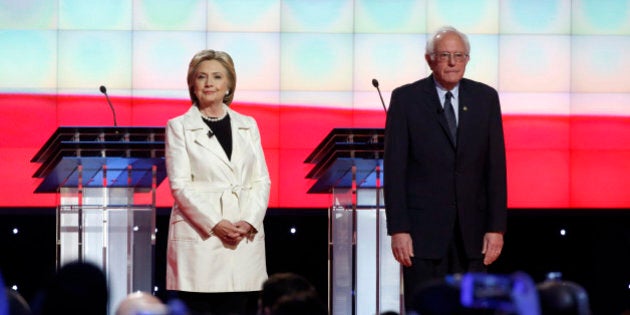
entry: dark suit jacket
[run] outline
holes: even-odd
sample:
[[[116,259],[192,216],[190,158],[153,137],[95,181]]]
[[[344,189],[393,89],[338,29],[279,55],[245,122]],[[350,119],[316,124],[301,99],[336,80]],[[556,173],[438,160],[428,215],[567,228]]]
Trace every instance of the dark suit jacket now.
[[[392,92],[385,130],[384,183],[388,233],[409,232],[412,236],[415,257],[430,259],[443,258],[453,234],[456,216],[458,215],[466,252],[469,258],[482,258],[483,235],[487,232],[504,232],[506,228],[506,206],[507,202],[505,149],[499,98],[496,90],[482,83],[463,78],[459,85],[459,116],[457,146],[451,139],[433,78],[433,76],[399,87]]]

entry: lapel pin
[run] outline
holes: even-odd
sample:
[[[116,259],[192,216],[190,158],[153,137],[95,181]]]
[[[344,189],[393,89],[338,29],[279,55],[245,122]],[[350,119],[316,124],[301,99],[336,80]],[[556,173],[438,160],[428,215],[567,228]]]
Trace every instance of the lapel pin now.
[[[467,111],[468,109],[467,105],[466,107],[465,105],[463,108],[463,111]]]

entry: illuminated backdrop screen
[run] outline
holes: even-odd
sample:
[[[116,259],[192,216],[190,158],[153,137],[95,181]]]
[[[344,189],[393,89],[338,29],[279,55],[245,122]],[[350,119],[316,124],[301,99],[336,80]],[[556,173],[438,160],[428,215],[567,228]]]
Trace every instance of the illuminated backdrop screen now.
[[[270,207],[328,207],[330,196],[305,194],[312,183],[304,178],[311,166],[302,163],[315,146],[333,127],[384,127],[385,115],[371,80],[376,77],[387,101],[393,88],[429,75],[423,56],[427,35],[442,25],[453,25],[469,35],[473,47],[466,77],[487,83],[499,90],[503,110],[508,162],[509,205],[513,208],[620,208],[630,206],[630,86],[628,78],[630,67],[630,9],[626,0],[525,1],[515,0],[459,1],[455,0],[393,1],[359,0],[179,0],[119,0],[97,1],[73,0],[1,0],[0,13],[0,207],[56,206],[55,195],[32,194],[40,180],[31,177],[38,166],[29,161],[58,126],[112,125],[112,113],[98,87],[105,84],[116,109],[119,126],[164,126],[167,120],[186,111],[190,104],[185,80],[188,61],[198,50],[210,48],[229,52],[235,60],[238,78],[234,109],[257,117],[273,184]],[[158,207],[172,204],[167,181],[158,190]]]

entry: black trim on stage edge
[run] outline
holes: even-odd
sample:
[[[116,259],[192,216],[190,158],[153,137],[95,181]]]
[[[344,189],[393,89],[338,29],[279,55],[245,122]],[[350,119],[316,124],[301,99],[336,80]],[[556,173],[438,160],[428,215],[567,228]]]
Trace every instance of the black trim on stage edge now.
[[[542,282],[547,272],[561,272],[564,280],[573,281],[583,286],[588,292],[593,314],[619,314],[630,307],[630,209],[510,209],[508,213],[508,231],[505,237],[506,245],[501,256],[489,271],[493,273],[511,273],[518,270],[524,271],[531,275],[536,282]],[[0,208],[0,243],[2,247],[0,258],[0,270],[7,286],[18,285],[18,290],[30,303],[38,291],[55,272],[55,208],[8,208]],[[268,209],[265,223],[268,273],[294,272],[304,276],[315,285],[321,296],[327,297],[328,240],[327,209]],[[170,208],[157,208],[157,232],[154,281],[161,291],[156,294],[161,297],[164,289],[166,241]],[[290,233],[291,227],[296,229],[295,235]]]

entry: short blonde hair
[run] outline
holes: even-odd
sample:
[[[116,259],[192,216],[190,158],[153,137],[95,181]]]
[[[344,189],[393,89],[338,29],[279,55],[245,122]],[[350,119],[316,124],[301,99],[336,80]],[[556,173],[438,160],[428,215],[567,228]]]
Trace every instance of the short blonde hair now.
[[[221,51],[217,51],[209,49],[205,49],[195,54],[191,60],[188,68],[187,81],[191,100],[194,104],[198,104],[199,101],[194,92],[194,87],[196,72],[199,65],[202,61],[216,60],[226,69],[228,81],[228,94],[224,96],[223,102],[229,106],[233,100],[236,84],[236,74],[234,64],[232,58],[228,53]]]

